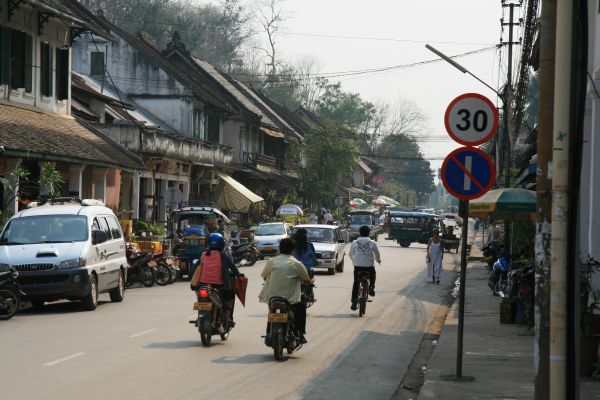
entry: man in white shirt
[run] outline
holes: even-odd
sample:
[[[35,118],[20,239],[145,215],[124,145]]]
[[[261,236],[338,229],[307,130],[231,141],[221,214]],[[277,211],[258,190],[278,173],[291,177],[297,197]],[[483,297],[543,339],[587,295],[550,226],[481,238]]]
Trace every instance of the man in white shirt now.
[[[377,243],[369,238],[370,230],[369,226],[361,226],[359,230],[360,237],[352,242],[349,254],[354,266],[354,281],[352,290],[351,307],[352,310],[357,310],[358,278],[359,274],[364,271],[368,272],[370,277],[369,280],[370,284],[369,293],[370,296],[375,296],[375,287],[376,273],[374,265],[375,260],[379,265],[381,261],[380,253],[377,246]]]
[[[326,224],[333,223],[333,219],[334,221],[332,214],[328,211],[327,210],[323,217],[324,219],[324,223]]]

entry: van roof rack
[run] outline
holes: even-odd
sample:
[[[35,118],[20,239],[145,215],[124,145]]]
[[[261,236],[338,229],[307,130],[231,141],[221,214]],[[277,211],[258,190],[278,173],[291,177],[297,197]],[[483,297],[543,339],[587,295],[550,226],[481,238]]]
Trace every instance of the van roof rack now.
[[[38,203],[37,205],[39,206],[47,204],[53,205],[56,204],[73,203],[82,204],[82,200],[78,197],[57,197],[55,198],[49,198],[39,202]]]

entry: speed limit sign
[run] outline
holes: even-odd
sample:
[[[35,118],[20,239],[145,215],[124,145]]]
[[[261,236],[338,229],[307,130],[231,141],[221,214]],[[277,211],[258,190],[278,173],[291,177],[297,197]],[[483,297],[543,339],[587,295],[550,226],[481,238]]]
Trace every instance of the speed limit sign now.
[[[486,97],[476,93],[468,93],[460,96],[453,100],[446,109],[445,118],[445,124],[448,134],[456,141],[461,144],[468,146],[477,146],[486,142],[495,135],[498,127],[498,113],[496,108],[492,102]]]

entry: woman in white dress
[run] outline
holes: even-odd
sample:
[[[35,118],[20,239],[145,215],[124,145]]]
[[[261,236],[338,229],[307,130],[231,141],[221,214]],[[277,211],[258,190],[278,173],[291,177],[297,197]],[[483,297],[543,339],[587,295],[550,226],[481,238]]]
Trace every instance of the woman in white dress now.
[[[426,257],[427,264],[428,278],[431,278],[433,283],[440,284],[440,279],[442,272],[442,266],[443,254],[444,252],[441,239],[439,235],[439,230],[434,228],[433,233],[433,237],[429,241],[427,247],[427,259]]]

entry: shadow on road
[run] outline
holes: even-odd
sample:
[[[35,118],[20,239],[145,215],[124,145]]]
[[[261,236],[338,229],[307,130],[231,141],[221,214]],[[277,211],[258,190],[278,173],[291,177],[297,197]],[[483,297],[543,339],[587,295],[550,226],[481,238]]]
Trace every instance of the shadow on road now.
[[[143,347],[145,348],[156,349],[172,349],[195,348],[199,348],[203,347],[203,346],[200,340],[191,341],[187,340],[186,341],[170,342],[163,342],[151,343]],[[210,346],[221,345],[218,341]]]
[[[56,302],[46,303],[43,307],[39,308],[35,308],[30,306],[27,306],[19,311],[19,314],[29,315],[33,315],[40,314],[38,315],[53,314],[66,314],[80,312],[87,312],[82,310],[82,306],[80,302],[76,301],[73,302],[69,301],[62,301],[60,302]],[[110,301],[98,301],[98,307],[100,307],[104,304],[111,303]]]
[[[345,318],[343,319],[352,318],[358,318],[358,315],[356,311],[350,311],[347,313],[342,313],[325,315],[321,314],[322,315],[313,315],[312,318],[321,319],[340,319]]]
[[[391,398],[403,376],[422,337],[423,333],[404,331],[396,335],[390,335],[369,331],[363,331],[331,364],[329,368],[321,372],[304,386],[300,392],[300,398],[313,400],[324,399],[387,399]]]
[[[222,357],[212,360],[213,363],[220,364],[253,364],[272,363],[281,362],[275,360],[272,354],[266,353],[264,354],[250,354],[238,357],[226,356]],[[293,357],[288,356],[284,358],[284,362],[288,359],[293,359]]]

